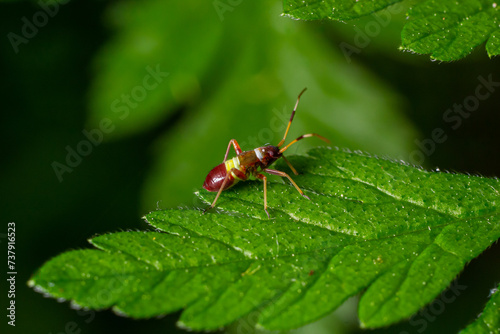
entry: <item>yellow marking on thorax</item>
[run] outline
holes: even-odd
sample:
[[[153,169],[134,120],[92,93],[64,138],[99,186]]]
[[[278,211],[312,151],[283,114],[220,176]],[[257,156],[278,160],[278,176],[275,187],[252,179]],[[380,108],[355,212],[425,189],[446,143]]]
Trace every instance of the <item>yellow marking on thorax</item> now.
[[[237,156],[225,162],[226,169],[226,172],[228,172],[233,168],[240,170],[240,162],[238,157]],[[231,173],[235,180],[236,181],[241,180],[233,173]]]

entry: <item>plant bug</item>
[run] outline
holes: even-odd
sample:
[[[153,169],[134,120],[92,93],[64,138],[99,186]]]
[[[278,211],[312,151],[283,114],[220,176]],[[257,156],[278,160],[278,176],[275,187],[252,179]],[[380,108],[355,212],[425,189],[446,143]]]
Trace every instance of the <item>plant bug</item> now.
[[[289,180],[302,196],[310,200],[287,173],[269,168],[277,159],[283,158],[295,175],[298,175],[297,171],[285,157],[283,154],[291,145],[304,138],[315,136],[328,143],[331,141],[315,133],[305,134],[297,138],[284,147],[280,149],[285,141],[292,122],[301,97],[307,88],[304,88],[298,96],[283,138],[276,147],[271,145],[256,148],[253,150],[243,152],[235,139],[231,139],[228,145],[223,162],[211,170],[208,174],[203,185],[205,189],[211,192],[218,192],[212,204],[204,212],[214,207],[222,191],[228,189],[239,181],[246,181],[252,176],[264,182],[264,209],[269,219],[270,217],[267,208],[267,178],[261,172],[288,178]],[[227,161],[227,159],[231,145],[233,146],[237,156]]]

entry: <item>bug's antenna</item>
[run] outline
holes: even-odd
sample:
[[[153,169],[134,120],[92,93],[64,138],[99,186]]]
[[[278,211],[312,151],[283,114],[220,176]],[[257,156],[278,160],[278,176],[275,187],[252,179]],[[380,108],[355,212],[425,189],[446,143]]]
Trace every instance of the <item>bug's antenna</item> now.
[[[298,106],[301,95],[307,90],[307,87],[306,87],[299,93],[295,106],[293,110],[288,124],[283,138],[276,147],[280,147],[285,141],[290,127],[295,114],[296,110]]]
[[[312,137],[314,136],[319,138],[327,143],[331,143],[329,142],[331,141],[326,138],[315,133],[311,133],[309,134],[305,134],[299,137],[291,142],[280,150],[279,153],[281,154],[285,151],[292,145],[303,138]]]

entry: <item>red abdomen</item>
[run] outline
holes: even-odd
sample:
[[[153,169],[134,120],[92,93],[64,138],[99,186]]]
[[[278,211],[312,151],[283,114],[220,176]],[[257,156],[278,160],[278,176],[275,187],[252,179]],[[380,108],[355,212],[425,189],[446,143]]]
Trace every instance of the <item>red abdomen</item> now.
[[[222,163],[212,169],[207,176],[203,186],[207,190],[213,192],[218,192],[227,175],[225,163]],[[234,177],[230,174],[226,183],[223,189],[224,190],[228,188],[233,185],[234,181]]]

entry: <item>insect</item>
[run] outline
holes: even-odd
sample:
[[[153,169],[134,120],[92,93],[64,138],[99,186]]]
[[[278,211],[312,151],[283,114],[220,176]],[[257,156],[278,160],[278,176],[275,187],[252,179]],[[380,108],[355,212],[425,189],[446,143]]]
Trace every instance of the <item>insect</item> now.
[[[298,96],[283,138],[276,147],[271,145],[256,148],[253,150],[243,152],[235,139],[231,139],[229,143],[222,163],[212,169],[208,174],[203,185],[205,189],[211,192],[218,192],[212,204],[204,212],[214,207],[222,191],[226,190],[241,180],[245,181],[252,177],[262,180],[264,184],[264,209],[268,217],[270,217],[267,207],[267,178],[262,172],[287,178],[302,196],[310,200],[287,173],[269,168],[277,159],[283,158],[294,174],[298,175],[297,171],[285,157],[283,154],[290,146],[304,138],[315,136],[328,143],[331,141],[315,133],[304,134],[280,149],[285,141],[301,97],[307,88],[304,88]],[[237,155],[228,161],[227,159],[232,144]]]

